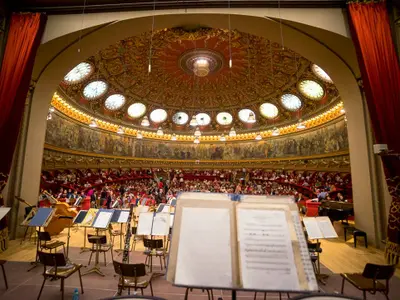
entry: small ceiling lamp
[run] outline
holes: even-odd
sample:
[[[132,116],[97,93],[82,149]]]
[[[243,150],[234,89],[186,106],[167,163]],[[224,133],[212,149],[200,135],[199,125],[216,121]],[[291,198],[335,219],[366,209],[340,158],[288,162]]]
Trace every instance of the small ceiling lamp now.
[[[117,134],[124,134],[124,128],[123,130],[122,126],[119,126],[117,130]]]
[[[194,134],[195,137],[200,137],[201,136],[201,132],[199,127],[196,127]]]
[[[236,136],[236,132],[233,126],[230,130],[229,135],[231,137],[235,137]]]
[[[46,121],[47,120],[51,120],[52,119],[52,115],[50,111],[49,111],[47,115]]]
[[[90,127],[94,128],[98,126],[96,120],[94,119],[92,119],[89,125]]]
[[[255,140],[262,140],[262,137],[260,133],[258,133],[255,138]]]
[[[221,142],[225,142],[226,140],[226,138],[224,134],[221,134],[221,135],[219,139]]]
[[[176,141],[177,139],[176,133],[175,135],[174,133],[171,137],[172,142],[173,141]]]
[[[301,119],[300,119],[298,123],[297,128],[299,130],[305,129],[306,127],[304,123],[303,123]]]
[[[345,113],[345,109],[343,107],[340,111],[340,113],[344,114]]]
[[[141,126],[147,127],[151,125],[150,124],[149,120],[147,116],[144,116],[141,122]]]
[[[197,126],[198,126],[198,121],[197,123],[196,115],[193,115],[191,120],[189,124],[189,125],[194,127]]]
[[[196,76],[200,77],[204,77],[208,75],[210,71],[209,65],[209,61],[207,59],[203,58],[197,58],[193,64],[193,71]]]
[[[200,142],[199,138],[197,136],[194,140],[194,144],[199,144]]]
[[[278,136],[280,133],[279,129],[275,127],[272,132],[272,136]]]
[[[136,138],[138,139],[142,139],[143,137],[142,132],[141,131],[137,131]]]
[[[53,113],[55,110],[55,109],[52,105],[49,109],[49,112]]]
[[[251,112],[249,113],[248,122],[252,123],[256,121],[255,116],[253,112]]]
[[[161,127],[159,127],[156,134],[159,136],[163,136],[164,132],[163,134],[163,131]]]

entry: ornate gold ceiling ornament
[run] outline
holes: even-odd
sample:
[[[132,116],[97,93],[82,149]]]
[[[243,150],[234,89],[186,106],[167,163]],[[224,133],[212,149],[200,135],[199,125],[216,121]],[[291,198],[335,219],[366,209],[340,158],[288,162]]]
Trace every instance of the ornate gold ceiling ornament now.
[[[119,129],[120,125],[116,123],[108,122],[98,118],[93,118],[93,116],[81,111],[64,100],[56,93],[52,97],[51,105],[59,111],[70,118],[87,125],[91,124],[93,121],[97,123],[97,128],[115,133]],[[343,102],[339,102],[334,106],[320,114],[314,117],[307,119],[303,119],[303,123],[306,128],[305,130],[322,125],[344,115]],[[155,131],[138,130],[133,128],[123,127],[123,129],[126,135],[137,136],[139,131],[141,137],[149,139],[162,140],[171,140],[172,136],[172,133],[165,133],[161,136],[157,135]],[[254,140],[258,133],[264,138],[272,137],[274,130],[259,131],[246,133],[238,133],[233,136],[226,136],[226,141],[237,141]],[[295,133],[298,131],[297,127],[298,123],[281,127],[277,127],[280,135]],[[205,133],[198,139],[203,142],[218,142],[220,135],[207,135]],[[193,142],[195,138],[192,133],[191,135],[175,134],[177,141],[188,142]]]

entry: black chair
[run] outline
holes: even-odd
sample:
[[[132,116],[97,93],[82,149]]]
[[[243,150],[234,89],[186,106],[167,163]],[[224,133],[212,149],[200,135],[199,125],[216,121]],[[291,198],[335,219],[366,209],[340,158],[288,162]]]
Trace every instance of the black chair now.
[[[88,234],[88,242],[92,244],[92,246],[90,249],[91,254],[90,255],[88,265],[90,265],[93,253],[97,252],[105,254],[104,255],[104,263],[105,267],[107,265],[106,258],[106,253],[111,250],[111,249],[111,245],[107,243],[107,239],[106,235],[96,235]],[[112,250],[111,252],[112,258],[113,256]]]
[[[131,233],[132,235],[132,241],[131,250],[132,248],[134,252],[135,251],[136,245],[138,240],[139,241],[141,239],[140,236],[137,235],[137,227],[132,227]]]
[[[146,273],[146,267],[144,263],[138,264],[127,264],[115,261],[113,261],[114,269],[116,273],[120,276],[118,284],[118,288],[124,289],[128,287],[128,295],[130,295],[130,289],[133,288],[136,292],[139,288],[141,291],[142,296],[143,294],[143,290],[150,286],[151,295],[154,296],[153,292],[152,283],[153,273]]]
[[[380,292],[384,294],[387,300],[389,300],[388,293],[389,295],[389,281],[393,276],[395,272],[395,265],[379,265],[367,263],[365,266],[363,273],[341,273],[342,278],[343,278],[342,282],[341,295],[344,291],[344,285],[345,281],[349,282],[355,287],[363,292],[363,299],[366,300],[366,291],[372,294],[376,294],[376,292]],[[386,283],[382,283],[383,280]]]
[[[144,239],[143,242],[145,248],[147,248],[144,253],[146,256],[145,264],[149,266],[150,268],[150,272],[152,272],[153,260],[154,255],[157,259],[158,256],[160,258],[160,262],[161,270],[163,270],[162,259],[164,262],[164,267],[166,267],[165,253],[165,249],[163,247],[163,240],[161,239],[153,239],[155,240],[149,239]]]
[[[353,232],[354,242],[354,246],[356,249],[357,241],[357,237],[364,237],[364,239],[365,247],[368,248],[367,237],[367,233],[363,231],[356,229]]]
[[[65,257],[63,253],[49,253],[38,251],[39,262],[44,265],[44,270],[43,274],[44,278],[39,294],[37,298],[39,300],[46,281],[49,277],[52,280],[56,280],[61,279],[61,289],[62,295],[61,299],[64,300],[64,280],[69,277],[76,272],[80,273],[79,274],[80,283],[82,294],[84,293],[82,281],[81,274],[80,270],[82,266],[81,264],[75,264],[67,263]]]
[[[40,250],[47,250],[51,252],[53,249],[55,253],[56,251],[57,253],[57,248],[62,246],[63,248],[64,254],[65,252],[65,242],[59,241],[58,240],[52,241],[51,237],[49,233],[45,231],[37,231],[37,233],[39,241],[39,246]]]
[[[3,275],[6,288],[7,290],[8,288],[8,284],[6,275],[4,267],[4,265],[7,261],[4,260],[0,260],[0,267],[1,265]]]

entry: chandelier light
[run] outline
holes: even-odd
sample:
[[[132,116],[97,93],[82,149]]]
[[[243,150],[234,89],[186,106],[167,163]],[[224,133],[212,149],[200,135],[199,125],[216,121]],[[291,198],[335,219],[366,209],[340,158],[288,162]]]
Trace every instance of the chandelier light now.
[[[220,139],[221,142],[225,142],[226,140],[226,138],[224,134],[221,134]]]
[[[191,120],[189,124],[189,125],[194,127],[198,125],[197,118],[196,120],[196,115],[193,115]]]
[[[229,135],[231,137],[235,137],[236,136],[236,132],[233,126],[230,130]]]
[[[159,136],[163,136],[164,132],[163,134],[163,131],[161,127],[159,127],[156,134]]]
[[[297,127],[298,130],[301,130],[306,128],[305,124],[303,123],[301,119],[300,119],[298,124]]]
[[[272,136],[276,136],[280,135],[280,133],[279,129],[275,127],[273,130],[272,135]]]
[[[194,134],[195,137],[200,137],[201,136],[201,132],[199,127],[196,127]]]
[[[248,122],[252,123],[256,121],[255,116],[253,112],[251,112],[249,113]]]
[[[138,139],[142,139],[143,137],[142,132],[141,131],[137,131],[136,138]]]
[[[344,114],[345,113],[345,109],[343,107],[340,111],[340,113]]]
[[[94,128],[98,126],[96,120],[94,119],[92,119],[89,125],[90,127]]]
[[[176,141],[177,139],[176,133],[175,135],[174,133],[171,137],[172,142],[173,141]]]
[[[51,112],[48,112],[46,120],[51,120],[52,119],[52,115]]]
[[[262,140],[262,137],[260,133],[258,133],[255,138],[255,140]]]
[[[199,138],[197,136],[194,140],[194,144],[199,144],[200,142]]]
[[[196,76],[200,77],[204,77],[208,75],[210,71],[209,64],[208,60],[204,58],[197,58],[193,64],[193,71]]]
[[[52,105],[49,109],[49,112],[53,113],[55,110],[55,109]]]
[[[117,130],[117,134],[124,134],[124,128],[123,130],[122,126],[119,126]]]
[[[141,126],[147,127],[151,125],[150,124],[149,120],[147,116],[144,116],[141,122]]]

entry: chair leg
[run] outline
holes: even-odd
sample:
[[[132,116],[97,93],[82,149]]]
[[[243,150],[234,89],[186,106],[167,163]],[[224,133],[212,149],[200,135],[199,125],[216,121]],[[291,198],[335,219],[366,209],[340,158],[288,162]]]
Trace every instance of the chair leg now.
[[[37,298],[37,300],[39,300],[42,292],[47,278],[45,276],[40,290],[39,294]]]
[[[105,266],[107,266],[106,259],[106,252],[102,252],[104,253],[104,262]]]
[[[184,300],[187,300],[188,298],[189,288],[187,288],[185,293],[185,297]]]
[[[130,286],[128,289],[128,295],[130,295]]]
[[[345,278],[342,279],[341,293],[342,295],[344,292],[344,290]]]
[[[279,295],[279,300],[282,300],[282,296],[280,292]]]
[[[214,300],[213,292],[212,288],[210,291],[211,295],[211,299]]]
[[[159,255],[160,262],[161,270],[163,270],[162,259],[161,255],[160,257]]]
[[[84,293],[82,279],[81,272],[80,268],[78,271],[79,275],[81,290],[81,294],[83,294]]]
[[[62,300],[64,300],[64,280],[62,277],[61,282],[61,288],[62,296]]]
[[[167,268],[166,263],[166,259],[165,254],[163,254],[163,258],[165,270]]]
[[[89,258],[88,265],[90,265],[92,257],[93,252],[92,250]]]
[[[291,299],[290,294],[289,293],[285,293],[287,294],[287,298],[290,299]]]
[[[368,299],[366,297],[366,291],[363,291],[363,300],[364,300]]]
[[[254,300],[256,300],[257,294],[257,292],[255,292],[254,296]]]
[[[265,291],[264,296],[264,300],[268,299],[267,298],[267,293]]]
[[[208,289],[206,289],[207,294],[208,298],[208,300],[211,300],[210,295],[210,293]]]
[[[354,247],[356,248],[357,241],[357,237],[355,234],[354,236]]]
[[[141,290],[141,294],[144,295],[144,292],[142,287]]]
[[[365,247],[368,248],[367,237],[365,234],[364,239],[365,243]]]
[[[1,265],[3,275],[5,283],[6,289],[8,289],[8,284],[6,275],[4,265]]]
[[[150,286],[151,296],[154,296],[153,291],[152,283],[150,280],[149,284]]]

